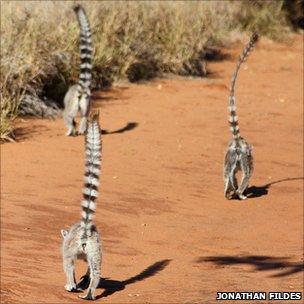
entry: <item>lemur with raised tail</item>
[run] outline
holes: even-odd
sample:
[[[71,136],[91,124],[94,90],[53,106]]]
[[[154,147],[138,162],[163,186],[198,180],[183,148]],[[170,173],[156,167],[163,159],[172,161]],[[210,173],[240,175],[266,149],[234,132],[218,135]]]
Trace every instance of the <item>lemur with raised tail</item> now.
[[[235,71],[232,77],[229,99],[229,107],[228,105],[230,130],[232,131],[233,138],[230,142],[225,156],[224,171],[224,177],[225,187],[224,194],[227,199],[231,199],[237,197],[242,200],[247,198],[244,192],[247,188],[249,184],[249,180],[253,171],[253,167],[252,146],[246,142],[244,138],[240,136],[239,124],[238,123],[238,118],[236,114],[235,91],[235,84],[241,64],[246,60],[249,54],[258,40],[258,34],[254,33],[251,37],[249,42],[245,47],[237,63]],[[235,174],[241,169],[243,176],[239,187],[237,181]]]
[[[65,96],[64,101],[64,106],[63,117],[68,130],[66,134],[68,136],[74,136],[78,134],[84,134],[87,127],[87,119],[90,109],[91,90],[92,74],[92,53],[93,51],[90,25],[84,9],[81,5],[77,5],[73,8],[77,18],[80,29],[80,39],[79,43],[81,64],[80,65],[80,74],[78,83],[70,87]],[[75,118],[79,110],[81,118],[78,130],[77,132]]]
[[[102,148],[101,135],[101,131],[98,120],[99,115],[95,113],[89,121],[85,137],[85,142],[86,166],[84,179],[83,198],[81,203],[82,209],[82,219],[67,230],[61,230],[63,241],[62,247],[63,265],[67,280],[67,283],[64,288],[69,291],[74,291],[78,290],[75,279],[75,268],[74,264],[76,259],[84,259],[88,264],[88,273],[90,277],[90,282],[87,293],[82,299],[95,300],[94,292],[98,285],[101,272],[101,264],[102,256],[101,241],[99,233],[93,221],[93,215],[96,210],[96,199],[98,195],[99,178],[101,166],[101,154]]]

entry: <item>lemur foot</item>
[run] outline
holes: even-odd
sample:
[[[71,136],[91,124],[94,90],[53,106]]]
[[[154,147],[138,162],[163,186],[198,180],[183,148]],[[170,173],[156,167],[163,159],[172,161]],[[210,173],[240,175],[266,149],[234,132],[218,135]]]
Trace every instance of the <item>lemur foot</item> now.
[[[71,129],[73,130],[70,130],[66,132],[66,136],[77,136],[78,134],[78,133],[75,129]]]
[[[234,197],[235,199],[236,194],[235,190],[231,189],[233,190],[229,190],[225,193],[225,197],[229,200],[233,199]]]
[[[247,199],[247,196],[242,194],[238,194],[239,199],[243,200]]]
[[[76,284],[66,284],[65,287],[66,290],[70,292],[77,291]]]
[[[95,299],[94,295],[93,297],[90,291],[84,296],[77,296],[80,298],[86,300],[95,300]]]

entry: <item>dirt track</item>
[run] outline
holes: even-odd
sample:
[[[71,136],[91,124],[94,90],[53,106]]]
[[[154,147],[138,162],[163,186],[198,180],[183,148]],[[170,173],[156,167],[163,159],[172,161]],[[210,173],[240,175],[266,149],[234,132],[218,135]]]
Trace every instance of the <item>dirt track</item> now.
[[[254,146],[255,170],[251,183],[254,196],[246,201],[228,201],[223,197],[222,163],[226,146],[230,137],[227,121],[227,98],[230,79],[241,45],[230,51],[231,59],[210,64],[209,68],[213,73],[209,79],[178,79],[156,80],[147,84],[119,86],[100,94],[101,118],[102,128],[108,131],[103,137],[103,172],[96,221],[102,235],[104,255],[101,286],[97,293],[102,303],[215,303],[216,291],[303,291],[303,123],[303,46],[302,37],[296,36],[294,43],[288,45],[272,43],[262,40],[242,69],[237,84],[237,102],[241,133]],[[62,270],[60,250],[61,241],[60,229],[79,220],[83,167],[83,137],[68,138],[63,135],[65,131],[62,120],[53,121],[39,120],[25,120],[18,123],[18,143],[1,145],[1,303],[81,303],[76,294],[64,291],[65,278]],[[77,270],[78,278],[85,272],[85,265],[79,262]]]

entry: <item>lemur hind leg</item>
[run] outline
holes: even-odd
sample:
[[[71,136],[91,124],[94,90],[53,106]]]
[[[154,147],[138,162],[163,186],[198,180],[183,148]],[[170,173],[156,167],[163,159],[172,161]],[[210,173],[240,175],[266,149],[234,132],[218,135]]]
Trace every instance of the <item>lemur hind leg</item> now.
[[[83,134],[86,132],[88,123],[88,116],[90,109],[90,105],[89,98],[84,96],[80,99],[79,105],[80,113],[81,118],[78,130],[78,134]]]
[[[243,194],[244,192],[247,188],[248,187],[250,178],[252,174],[253,168],[253,160],[251,155],[243,154],[240,159],[240,166],[243,174],[241,182],[237,192],[238,197],[243,200],[248,198],[247,197],[247,196]]]
[[[82,116],[81,114],[81,119],[79,124],[78,133],[80,135],[84,134],[87,128],[87,118],[86,116]]]
[[[69,136],[76,136],[77,134],[76,127],[76,123],[73,115],[70,115],[66,113],[64,113],[64,120],[68,130],[67,129],[66,135]]]
[[[68,130],[67,129],[66,135],[69,136],[73,136],[77,135],[75,117],[77,116],[78,110],[78,97],[79,99],[78,85],[72,85],[74,86],[70,87],[64,98],[64,103],[65,109],[64,107],[63,115],[64,121]]]
[[[90,282],[87,293],[85,296],[79,296],[82,298],[88,300],[95,300],[95,296],[94,294],[100,280],[101,270],[101,254],[99,246],[99,243],[97,243],[92,246],[94,248],[88,248],[87,253],[87,258],[89,266]]]
[[[65,289],[68,291],[75,291],[77,290],[75,276],[75,272],[74,259],[72,258],[64,258],[63,265],[67,280],[67,284],[65,285]]]
[[[224,192],[225,196],[227,199],[231,199],[235,196],[237,188],[237,182],[235,176],[237,169],[237,156],[234,150],[230,149],[228,149],[228,150],[225,157],[224,172],[224,176],[225,188]]]

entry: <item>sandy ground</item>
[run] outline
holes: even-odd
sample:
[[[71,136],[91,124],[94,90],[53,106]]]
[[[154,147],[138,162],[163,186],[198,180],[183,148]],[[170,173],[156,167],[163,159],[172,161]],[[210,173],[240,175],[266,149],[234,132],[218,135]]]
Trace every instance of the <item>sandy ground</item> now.
[[[272,43],[262,40],[241,70],[237,85],[237,100],[241,133],[254,147],[255,171],[251,181],[252,197],[246,201],[227,201],[223,195],[222,167],[225,148],[231,136],[227,124],[227,97],[230,80],[241,45],[229,50],[230,58],[220,62],[213,62],[208,66],[212,73],[208,79],[162,79],[139,85],[121,85],[101,94],[94,104],[101,108],[101,124],[106,133],[103,137],[103,169],[96,221],[102,236],[104,253],[100,286],[97,293],[100,303],[215,303],[216,291],[303,291],[303,77],[302,36],[296,36],[294,42],[287,44]],[[61,119],[54,121],[27,119],[17,123],[18,143],[3,144],[1,150],[1,303],[81,303],[77,294],[64,291],[65,278],[62,270],[60,249],[61,243],[60,229],[66,227],[79,219],[84,157],[84,137],[70,138],[64,136],[65,129]],[[80,261],[77,265],[77,278],[84,274],[86,265]]]

